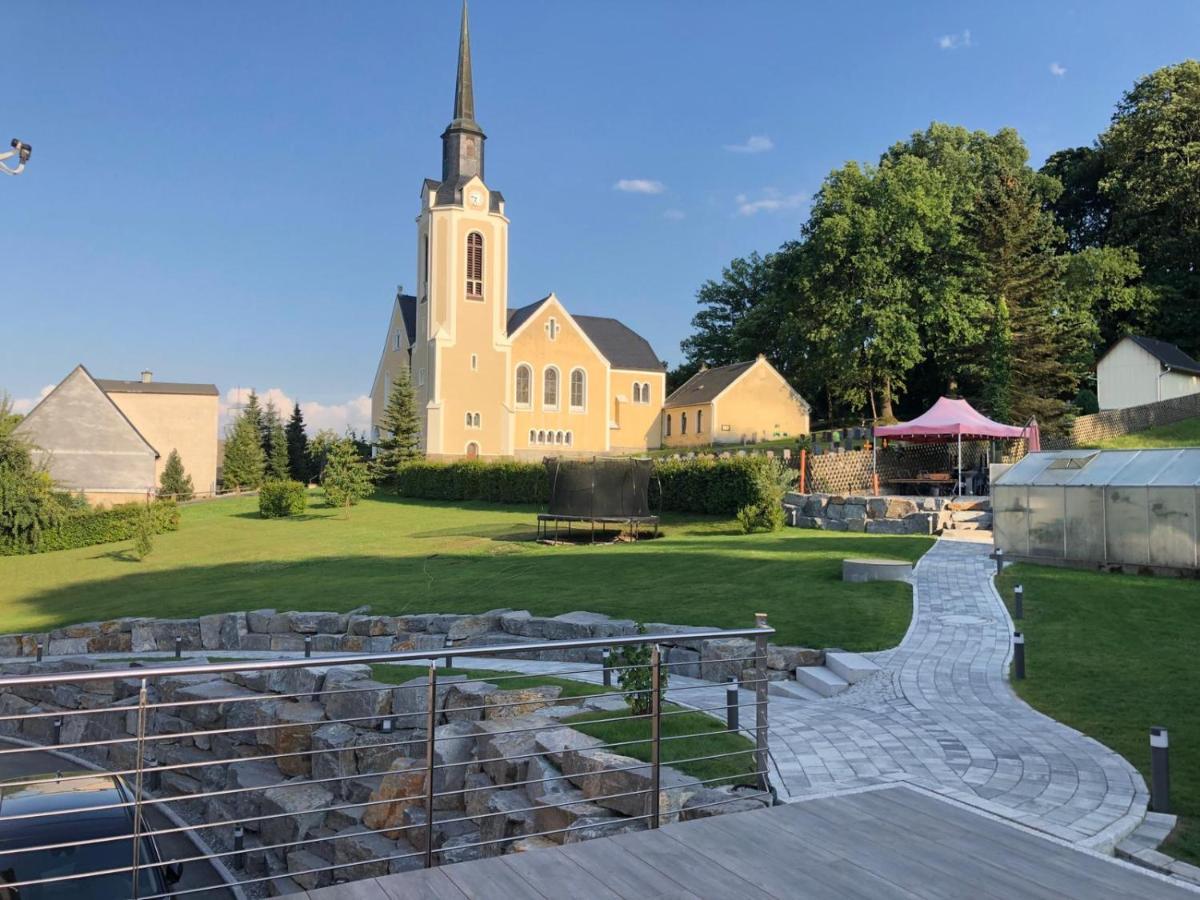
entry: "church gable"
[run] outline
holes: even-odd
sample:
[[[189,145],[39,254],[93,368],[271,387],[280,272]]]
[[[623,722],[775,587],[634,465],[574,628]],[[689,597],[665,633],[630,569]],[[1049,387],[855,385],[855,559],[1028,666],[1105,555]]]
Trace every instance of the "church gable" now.
[[[531,312],[520,317],[516,328],[511,327],[514,317],[510,316],[509,336],[516,356],[534,356],[538,361],[554,362],[560,366],[564,360],[579,364],[592,363],[607,366],[608,360],[583,329],[555,296],[552,294],[535,304]]]

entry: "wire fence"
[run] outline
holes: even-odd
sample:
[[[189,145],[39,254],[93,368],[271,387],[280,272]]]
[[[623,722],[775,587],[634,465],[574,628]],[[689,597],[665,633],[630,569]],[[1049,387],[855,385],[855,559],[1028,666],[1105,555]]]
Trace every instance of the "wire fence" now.
[[[97,669],[30,662],[0,682],[0,897],[63,896],[70,892],[109,897],[255,896],[304,889],[493,855],[539,843],[561,843],[644,828],[769,801],[766,641],[774,633],[761,615],[752,629],[701,632],[690,639],[743,640],[744,654],[723,660],[741,671],[741,688],[753,691],[752,720],[740,728],[737,691],[714,703],[712,683],[671,687],[674,703],[664,701],[672,666],[658,649],[672,635],[645,635],[454,649],[333,657]],[[647,647],[648,662],[614,653],[615,664],[555,673],[598,682],[570,702],[530,673],[464,674],[445,667],[472,657],[500,657],[544,646],[558,649]],[[373,680],[376,664],[412,666],[412,677],[397,685]]]

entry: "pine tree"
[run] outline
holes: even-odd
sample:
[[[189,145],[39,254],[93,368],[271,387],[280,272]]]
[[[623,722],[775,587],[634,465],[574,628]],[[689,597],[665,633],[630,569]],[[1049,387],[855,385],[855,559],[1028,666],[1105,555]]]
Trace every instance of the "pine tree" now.
[[[377,483],[397,486],[398,473],[403,465],[419,457],[419,422],[416,411],[416,402],[408,370],[403,367],[394,380],[380,426],[381,436],[376,445],[376,454],[371,464],[371,474]]]
[[[330,447],[322,481],[329,506],[339,506],[344,508],[348,517],[350,507],[371,494],[373,487],[367,465],[361,457],[353,442],[348,438],[339,439]]]
[[[246,406],[243,411],[243,415],[249,419],[259,435],[259,441],[260,445],[265,447],[264,414],[257,395],[254,389],[252,388],[249,395]]]
[[[158,494],[159,498],[170,498],[182,502],[190,500],[194,497],[194,489],[191,477],[186,474],[180,455],[176,449],[172,449],[162,472]]]
[[[292,479],[305,484],[309,482],[312,472],[312,468],[308,450],[308,440],[302,412],[299,403],[295,403],[292,415],[286,427],[286,438],[289,474]]]
[[[261,444],[261,433],[257,420],[259,416],[252,414],[249,405],[237,419],[227,433],[222,476],[222,484],[226,490],[255,489],[261,486],[265,468],[265,459]],[[255,413],[262,412],[256,408]]]
[[[287,439],[283,424],[276,413],[270,429],[269,434],[269,446],[266,451],[266,474],[268,478],[275,480],[285,480],[290,478],[290,468]]]

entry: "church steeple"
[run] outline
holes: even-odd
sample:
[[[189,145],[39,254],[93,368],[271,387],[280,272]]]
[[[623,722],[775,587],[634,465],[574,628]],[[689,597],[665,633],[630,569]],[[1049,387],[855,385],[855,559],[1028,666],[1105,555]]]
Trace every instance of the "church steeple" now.
[[[442,183],[451,183],[477,175],[482,179],[484,175],[483,154],[483,143],[486,137],[474,117],[474,104],[467,4],[464,0],[462,10],[453,118],[442,135],[443,151]]]

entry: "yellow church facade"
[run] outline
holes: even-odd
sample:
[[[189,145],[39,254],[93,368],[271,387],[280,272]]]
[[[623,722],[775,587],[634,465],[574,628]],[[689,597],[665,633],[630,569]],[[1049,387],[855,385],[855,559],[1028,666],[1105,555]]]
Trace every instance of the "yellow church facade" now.
[[[420,447],[429,458],[539,458],[548,454],[579,455],[638,452],[663,446],[667,421],[663,409],[667,402],[665,366],[645,338],[614,318],[572,314],[555,294],[513,308],[508,298],[508,219],[503,195],[486,184],[484,168],[484,134],[475,118],[467,13],[463,6],[453,118],[442,135],[442,178],[423,181],[416,225],[417,287],[413,294],[397,293],[371,391],[373,437],[379,437],[392,382],[403,367],[410,371],[421,426]],[[785,413],[765,411],[759,419],[779,421]],[[778,391],[763,400],[778,403]]]

